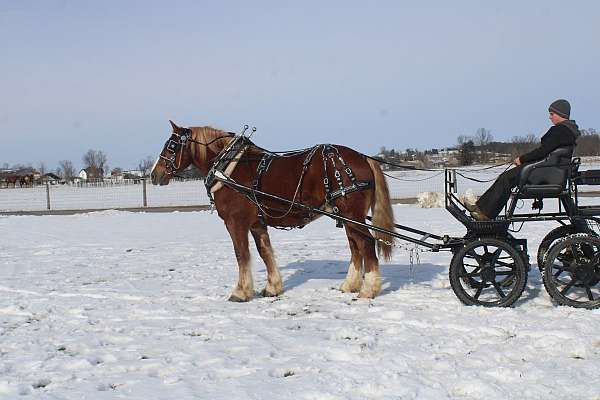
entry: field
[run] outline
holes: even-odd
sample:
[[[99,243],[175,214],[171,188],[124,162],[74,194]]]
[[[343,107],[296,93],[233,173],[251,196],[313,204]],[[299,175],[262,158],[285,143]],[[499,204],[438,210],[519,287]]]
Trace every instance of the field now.
[[[286,292],[279,298],[259,298],[242,305],[226,301],[237,279],[237,269],[231,243],[219,217],[206,212],[153,214],[106,211],[68,216],[12,216],[0,218],[0,398],[65,399],[314,399],[544,399],[548,398],[600,399],[600,312],[556,307],[543,289],[535,263],[530,273],[528,286],[521,300],[510,309],[487,309],[463,306],[452,293],[447,276],[450,253],[422,253],[412,275],[407,251],[397,251],[391,263],[382,265],[383,293],[374,300],[361,300],[337,290],[345,275],[349,258],[345,236],[331,220],[321,219],[301,230],[271,233]],[[395,206],[396,221],[435,232],[462,235],[465,230],[443,209],[424,209],[413,206]],[[532,223],[516,236],[528,238],[533,261],[540,240],[554,225]],[[264,267],[253,250],[255,289],[261,290],[266,281]]]

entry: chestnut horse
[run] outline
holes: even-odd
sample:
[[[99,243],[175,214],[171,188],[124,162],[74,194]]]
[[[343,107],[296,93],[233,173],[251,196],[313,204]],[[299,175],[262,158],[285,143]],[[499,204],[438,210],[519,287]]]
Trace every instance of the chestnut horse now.
[[[322,156],[319,147],[300,151],[273,157],[267,171],[259,177],[257,170],[262,157],[267,151],[249,142],[247,149],[235,160],[226,173],[237,183],[250,188],[260,179],[262,192],[271,194],[303,204],[329,211],[333,210],[342,216],[363,222],[371,208],[374,225],[390,231],[394,231],[394,218],[387,184],[378,163],[351,149],[343,146],[326,147],[335,150],[350,171],[346,176],[325,165],[325,151]],[[219,182],[212,190],[216,209],[223,221],[232,240],[239,269],[238,282],[230,297],[229,301],[249,301],[254,295],[250,258],[248,234],[252,235],[259,253],[267,268],[267,285],[261,293],[265,296],[279,296],[283,291],[283,285],[271,245],[267,227],[294,227],[303,226],[318,217],[304,208],[269,198],[259,198],[250,196]],[[214,162],[236,135],[209,127],[183,128],[170,121],[174,132],[163,149],[151,172],[152,184],[167,185],[174,174],[193,164],[206,176]],[[388,234],[375,232],[372,236],[367,228],[345,222],[344,227],[349,243],[351,258],[346,278],[341,287],[342,292],[358,292],[361,298],[373,298],[381,291],[381,281],[376,250],[387,260],[391,258],[393,238]],[[356,181],[369,183],[365,189],[344,194],[332,201],[326,201],[325,177],[331,182],[349,184],[352,173]]]
[[[16,188],[16,184],[18,181],[21,185],[20,181],[20,177],[17,175],[9,175],[5,177],[6,183],[6,187],[8,188],[12,183],[13,188]]]

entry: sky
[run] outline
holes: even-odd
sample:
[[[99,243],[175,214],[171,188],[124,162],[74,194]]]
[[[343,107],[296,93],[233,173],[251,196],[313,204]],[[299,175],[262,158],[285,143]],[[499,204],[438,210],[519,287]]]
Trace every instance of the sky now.
[[[308,147],[318,143],[340,143],[372,155],[382,148],[437,148],[455,145],[458,135],[473,135],[480,126],[489,129],[496,140],[508,140],[516,135],[543,134],[549,127],[547,108],[554,99],[567,98],[573,106],[572,117],[584,128],[600,128],[600,2],[592,1],[400,1],[58,1],[0,0],[0,163],[44,164],[53,170],[59,160],[70,159],[77,167],[88,148],[105,151],[110,167],[135,168],[141,159],[158,154],[170,133],[169,118],[182,126],[210,126],[238,132],[245,123],[258,128],[253,140],[263,147],[277,151]]]

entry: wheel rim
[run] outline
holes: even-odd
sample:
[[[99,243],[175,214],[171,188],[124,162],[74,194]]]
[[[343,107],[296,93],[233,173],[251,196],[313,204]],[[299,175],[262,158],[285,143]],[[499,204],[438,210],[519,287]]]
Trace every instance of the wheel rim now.
[[[569,300],[570,302],[582,304],[600,301],[600,246],[596,243],[586,242],[584,238],[561,248],[557,255],[547,263],[550,269],[550,273],[548,277],[552,286],[556,288],[557,295],[563,300]]]
[[[493,304],[500,303],[515,289],[516,285],[517,261],[516,256],[500,245],[482,243],[476,245],[466,253],[462,260],[462,267],[459,273],[460,282],[462,290],[472,302],[482,304]]]

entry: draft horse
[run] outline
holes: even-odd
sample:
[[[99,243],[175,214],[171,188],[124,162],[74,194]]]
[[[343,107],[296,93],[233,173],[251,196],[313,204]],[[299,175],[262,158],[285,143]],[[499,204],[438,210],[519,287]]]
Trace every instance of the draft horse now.
[[[258,196],[252,191],[244,193],[220,182],[211,188],[214,205],[232,240],[239,269],[238,282],[230,297],[230,301],[243,302],[251,300],[254,294],[249,247],[249,232],[253,237],[258,251],[267,268],[267,283],[262,296],[279,296],[283,291],[283,285],[271,245],[267,227],[285,228],[302,227],[319,216],[294,205],[299,203],[326,210],[363,223],[371,208],[373,225],[394,231],[394,220],[388,187],[378,163],[347,147],[328,145],[318,145],[312,148],[281,154],[272,153],[255,145],[248,140],[247,145],[228,166],[226,174],[238,184],[291,200],[292,204],[284,204],[271,198]],[[175,174],[193,164],[206,176],[213,164],[236,136],[232,133],[206,126],[183,128],[170,121],[173,131],[151,171],[153,185],[166,185]],[[393,238],[390,234],[376,232],[372,235],[368,229],[345,222],[344,226],[352,255],[346,278],[341,287],[342,292],[358,292],[360,298],[373,298],[382,290],[377,254],[387,260],[391,259]],[[363,183],[361,190],[347,190],[356,182]]]

